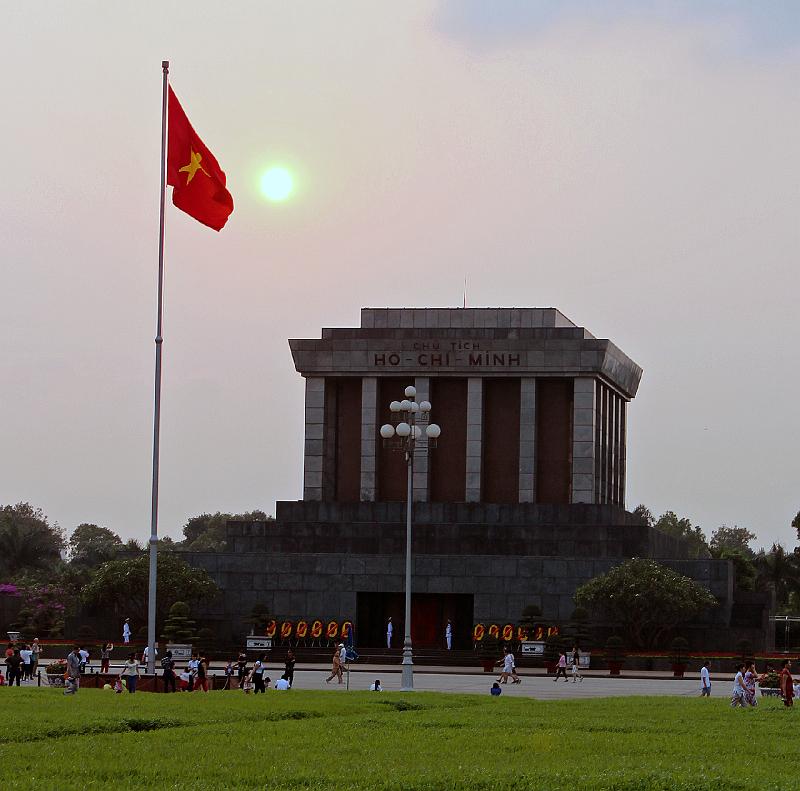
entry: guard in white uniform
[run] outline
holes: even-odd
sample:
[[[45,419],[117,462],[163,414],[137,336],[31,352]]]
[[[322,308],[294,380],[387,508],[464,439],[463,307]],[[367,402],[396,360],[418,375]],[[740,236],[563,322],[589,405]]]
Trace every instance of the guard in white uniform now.
[[[390,616],[387,623],[386,641],[387,639],[387,648],[391,648],[393,629],[392,619]]]

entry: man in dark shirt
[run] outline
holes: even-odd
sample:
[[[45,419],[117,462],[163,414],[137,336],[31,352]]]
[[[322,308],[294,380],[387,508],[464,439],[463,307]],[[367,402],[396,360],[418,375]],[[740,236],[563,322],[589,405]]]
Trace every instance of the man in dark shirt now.
[[[176,682],[174,670],[174,663],[172,659],[172,653],[169,649],[163,658],[161,662],[163,670],[163,674],[164,692],[176,692]]]
[[[12,654],[6,656],[5,662],[7,666],[7,680],[8,686],[13,686],[15,681],[17,686],[20,686],[22,673],[22,660],[18,649],[14,649]]]

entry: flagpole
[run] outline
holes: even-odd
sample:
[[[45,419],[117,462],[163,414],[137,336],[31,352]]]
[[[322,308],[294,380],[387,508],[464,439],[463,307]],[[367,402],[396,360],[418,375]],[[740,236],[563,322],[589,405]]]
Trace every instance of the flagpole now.
[[[155,674],[156,613],[158,514],[161,392],[162,368],[162,343],[164,248],[165,214],[167,115],[169,61],[162,61],[162,91],[160,208],[158,266],[157,309],[157,329],[155,341],[155,373],[154,418],[152,472],[151,527],[149,546],[148,634],[148,652],[146,673]]]

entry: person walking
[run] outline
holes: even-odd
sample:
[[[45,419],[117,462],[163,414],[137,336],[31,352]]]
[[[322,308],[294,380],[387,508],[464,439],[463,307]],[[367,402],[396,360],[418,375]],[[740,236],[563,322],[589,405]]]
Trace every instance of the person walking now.
[[[119,675],[119,679],[124,682],[130,694],[134,694],[136,690],[137,681],[139,677],[139,665],[136,659],[135,653],[130,653],[128,658],[124,663],[121,671]]]
[[[35,637],[31,646],[33,665],[33,672],[35,673],[38,667],[39,662],[40,646],[38,637]]]
[[[504,653],[502,661],[503,665],[503,669],[498,682],[503,684],[508,683],[509,676],[513,679],[512,683],[520,683],[520,678],[515,674],[514,656],[508,647],[504,647]]]
[[[293,651],[290,647],[287,651],[285,662],[285,669],[284,676],[291,686],[293,684],[293,678],[296,659]]]
[[[174,670],[174,664],[171,650],[167,650],[165,655],[161,661],[162,669],[163,667],[163,678],[164,692],[176,692],[176,678]]]
[[[101,667],[100,672],[105,674],[109,673],[110,661],[110,656],[114,647],[112,643],[104,643],[101,648],[100,655]]]
[[[24,681],[32,679],[32,652],[30,644],[25,644],[24,648],[19,651],[22,664],[22,680]]]
[[[446,623],[445,632],[445,636],[446,648],[449,652],[452,648],[452,625],[450,620],[448,619]]]
[[[744,672],[745,666],[743,663],[739,663],[736,667],[736,672],[734,680],[730,707],[744,707],[744,695],[745,691],[744,686]]]
[[[208,661],[206,657],[200,656],[197,665],[197,673],[195,681],[195,690],[201,690],[206,693],[209,691],[208,678]]]
[[[794,688],[792,676],[790,671],[791,667],[791,661],[787,659],[783,660],[781,670],[779,674],[779,684],[780,692],[786,707],[793,707]]]
[[[746,671],[743,678],[744,690],[744,700],[745,704],[753,707],[757,706],[756,686],[757,680],[757,676],[754,662],[750,662],[746,667]]]
[[[247,675],[247,655],[245,650],[241,650],[237,658],[238,680],[240,690],[243,686],[244,681]]]
[[[22,671],[22,661],[18,650],[12,647],[11,654],[6,653],[5,663],[7,668],[7,683],[9,687],[13,686],[16,680],[16,685],[20,686]]]
[[[707,660],[703,664],[700,672],[701,690],[701,697],[705,696],[710,698],[711,692],[711,688],[710,673],[709,669],[711,661]]]
[[[571,661],[572,678],[573,684],[578,681],[583,682],[583,677],[580,671],[579,665],[580,659],[580,652],[578,646],[574,645],[572,651],[572,663]]]
[[[141,664],[147,667],[149,654],[149,646],[146,646],[143,651],[142,656]],[[157,661],[159,656],[158,652],[157,647],[154,647],[154,662]]]
[[[555,679],[554,677],[554,682],[557,682],[559,677],[563,677],[564,682],[568,683],[566,672],[567,663],[565,653],[561,650],[557,665]]]
[[[263,676],[265,668],[266,656],[265,654],[259,657],[254,664],[251,675],[254,686],[254,694],[265,693],[264,677]]]
[[[123,641],[125,645],[130,643],[131,630],[130,625],[130,619],[126,618],[123,625]]]
[[[338,683],[343,684],[343,671],[342,669],[340,655],[338,647],[337,647],[333,654],[332,663],[332,668],[331,673],[325,683],[329,683],[334,677],[338,678]]]
[[[72,681],[73,692],[76,692],[80,686],[80,680],[85,664],[81,652],[80,646],[75,645],[71,653],[67,656],[67,672],[66,670],[67,681]]]
[[[387,621],[386,634],[387,648],[391,650],[392,644],[391,646],[392,641],[393,629],[392,617],[390,616]]]

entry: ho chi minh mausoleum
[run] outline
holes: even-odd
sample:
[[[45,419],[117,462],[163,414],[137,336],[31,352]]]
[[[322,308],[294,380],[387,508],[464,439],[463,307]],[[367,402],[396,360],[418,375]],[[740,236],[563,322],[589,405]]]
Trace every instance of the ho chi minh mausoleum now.
[[[228,523],[228,553],[192,553],[191,562],[207,568],[225,593],[204,616],[217,621],[217,635],[237,640],[248,630],[244,621],[255,603],[265,604],[278,620],[353,620],[359,646],[383,645],[386,619],[392,615],[397,635],[403,634],[406,466],[402,455],[383,445],[378,429],[390,419],[389,402],[402,398],[407,385],[417,387],[417,401],[431,401],[430,420],[443,427],[436,449],[418,447],[414,456],[413,611],[412,623],[415,648],[441,646],[445,621],[453,622],[454,648],[469,648],[474,623],[516,623],[526,605],[537,604],[548,622],[566,622],[574,609],[573,593],[578,586],[632,556],[655,558],[702,583],[720,600],[720,606],[682,632],[704,635],[694,641],[706,647],[734,645],[733,632],[763,645],[767,610],[761,597],[735,599],[733,569],[729,560],[689,560],[684,543],[645,525],[625,509],[627,410],[638,389],[642,369],[609,340],[598,339],[554,308],[397,309],[364,308],[359,328],[323,328],[321,338],[290,340],[295,366],[305,380],[305,439],[303,500],[277,503],[275,521]]]

